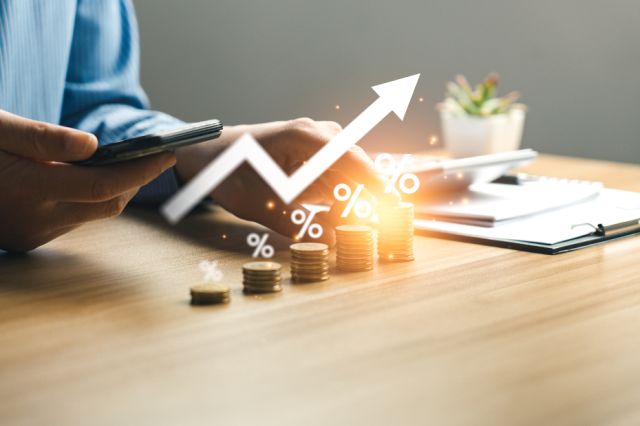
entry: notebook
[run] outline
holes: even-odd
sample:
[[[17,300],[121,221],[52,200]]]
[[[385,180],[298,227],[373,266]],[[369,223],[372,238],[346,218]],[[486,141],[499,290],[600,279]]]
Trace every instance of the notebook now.
[[[438,219],[416,218],[415,223],[416,232],[420,234],[510,248],[549,254],[555,254],[588,246],[610,240],[640,233],[640,193],[606,188],[600,188],[597,194],[564,206],[525,215],[518,214],[507,220],[494,220],[492,226],[477,226]]]
[[[597,197],[604,186],[599,182],[584,181],[541,177],[518,174],[512,184],[495,183],[473,184],[467,190],[444,194],[427,202],[416,205],[416,216],[429,219],[433,218],[451,222],[462,223],[479,226],[491,226],[508,221],[576,204]]]

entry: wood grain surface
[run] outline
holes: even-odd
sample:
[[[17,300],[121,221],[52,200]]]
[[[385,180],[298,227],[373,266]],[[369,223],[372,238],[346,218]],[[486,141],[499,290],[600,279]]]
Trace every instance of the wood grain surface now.
[[[25,256],[0,256],[0,424],[82,424],[359,425],[607,425],[640,424],[640,238],[629,238],[555,257],[417,236],[416,262],[378,265],[371,272],[348,274],[334,272],[330,282],[297,286],[286,283],[283,293],[264,296],[242,296],[240,265],[250,258],[243,239],[252,227],[221,212],[194,214],[175,228],[167,227],[154,211],[133,210],[118,219],[89,224]],[[533,173],[604,181],[608,186],[640,191],[640,166],[549,156],[543,156],[526,170]],[[189,286],[202,279],[198,264],[202,259],[218,260],[233,294],[229,306],[194,307],[189,304]],[[287,263],[286,249],[277,252],[277,260]],[[271,238],[278,248],[287,247],[284,239]]]

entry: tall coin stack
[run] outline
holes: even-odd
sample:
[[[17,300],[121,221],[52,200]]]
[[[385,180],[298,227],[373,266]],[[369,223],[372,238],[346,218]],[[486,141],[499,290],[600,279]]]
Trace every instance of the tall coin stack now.
[[[380,221],[378,232],[378,251],[379,259],[385,261],[398,262],[411,261],[415,259],[413,251],[414,217],[414,208],[413,204],[406,202],[402,202],[396,205],[384,207],[378,211]]]
[[[291,278],[293,282],[302,283],[308,283],[329,280],[329,249],[328,245],[321,243],[295,243],[290,246],[291,254]]]
[[[341,225],[336,228],[337,256],[337,268],[343,271],[354,272],[371,270],[373,267],[374,245],[374,239],[373,230],[370,226],[356,225]]]
[[[250,294],[257,294],[278,292],[282,290],[281,283],[281,264],[274,262],[262,261],[264,262],[252,262],[243,264],[243,292]]]

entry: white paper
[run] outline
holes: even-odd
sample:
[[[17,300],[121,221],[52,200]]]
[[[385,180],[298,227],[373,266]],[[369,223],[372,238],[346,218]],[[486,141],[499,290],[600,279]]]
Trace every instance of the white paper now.
[[[497,224],[493,227],[485,227],[431,220],[418,219],[414,222],[416,229],[439,231],[457,235],[498,240],[510,240],[552,245],[557,243],[592,234],[598,224],[609,225],[640,218],[640,193],[611,189],[602,189],[597,197],[574,205],[540,214],[512,220]]]
[[[519,185],[489,183],[472,185],[467,192],[459,193],[454,193],[437,201],[416,206],[416,216],[435,216],[445,220],[449,218],[457,222],[473,224],[481,224],[486,221],[485,226],[494,226],[494,222],[506,221],[560,208],[585,201],[596,197],[602,189],[602,183],[545,178]]]

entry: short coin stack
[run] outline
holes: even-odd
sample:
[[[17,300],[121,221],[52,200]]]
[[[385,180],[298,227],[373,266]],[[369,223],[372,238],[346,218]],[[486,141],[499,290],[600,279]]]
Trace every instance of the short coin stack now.
[[[405,201],[393,206],[388,206],[378,211],[380,221],[378,232],[378,253],[380,260],[396,262],[410,261],[414,260],[413,248],[414,220],[414,205]]]
[[[290,246],[291,254],[291,278],[293,282],[300,283],[308,283],[329,280],[329,248],[326,244],[320,243],[295,243]]]
[[[258,294],[278,292],[282,290],[281,283],[281,264],[274,262],[265,261],[261,262],[251,262],[243,264],[243,292],[250,294]]]
[[[337,256],[337,268],[343,271],[352,272],[372,270],[373,266],[374,246],[374,237],[372,228],[368,226],[358,225],[341,225],[336,228]]]
[[[191,298],[191,303],[194,305],[206,305],[224,303],[228,303],[230,300],[230,292],[229,288],[221,285],[206,283],[208,284],[199,284],[192,286],[190,290]]]

